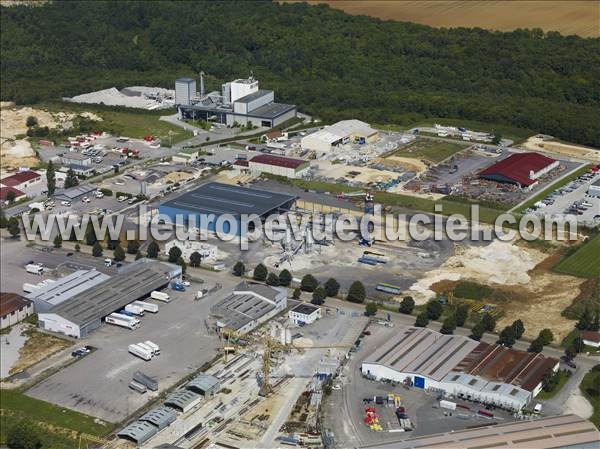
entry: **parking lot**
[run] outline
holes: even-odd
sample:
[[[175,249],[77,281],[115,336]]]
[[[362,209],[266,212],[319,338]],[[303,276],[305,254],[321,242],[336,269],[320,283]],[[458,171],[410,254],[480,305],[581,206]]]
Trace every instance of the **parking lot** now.
[[[122,421],[136,410],[187,375],[199,369],[207,362],[214,358],[219,345],[217,336],[210,330],[207,319],[210,307],[229,292],[227,287],[201,300],[193,300],[195,292],[201,286],[193,284],[186,292],[168,291],[173,300],[168,304],[151,300],[160,306],[157,314],[146,313],[141,319],[141,328],[133,331],[105,324],[85,338],[80,340],[79,344],[93,346],[97,350],[29,389],[27,395],[76,410],[112,422]],[[158,380],[159,391],[140,394],[127,387],[137,369]],[[161,354],[147,362],[129,353],[128,345],[149,340],[161,346]]]
[[[359,367],[365,358],[394,334],[395,329],[372,323],[366,330],[371,334],[363,336],[359,348],[344,367],[340,378],[341,390],[335,390],[324,402],[324,427],[333,431],[335,438],[335,448],[356,447],[401,440],[418,436],[463,429],[473,426],[508,422],[514,418],[508,413],[495,410],[493,420],[476,414],[477,406],[469,407],[473,410],[459,409],[452,411],[440,408],[436,396],[426,391],[401,385],[395,386],[390,383],[369,380],[363,377]],[[398,419],[395,414],[396,406],[387,403],[387,395],[391,393],[401,397],[401,405],[414,427],[412,431],[401,431]],[[382,430],[372,430],[365,422],[367,406],[374,408]],[[374,398],[378,396],[386,399],[382,404],[376,404]]]

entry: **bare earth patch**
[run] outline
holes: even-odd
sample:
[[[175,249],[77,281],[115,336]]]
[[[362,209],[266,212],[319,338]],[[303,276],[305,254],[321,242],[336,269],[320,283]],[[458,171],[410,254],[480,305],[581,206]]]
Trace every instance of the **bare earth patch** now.
[[[29,337],[19,352],[19,359],[11,368],[9,374],[12,375],[24,371],[29,367],[45,359],[51,355],[72,345],[70,341],[51,335],[43,333],[31,327],[23,332]]]

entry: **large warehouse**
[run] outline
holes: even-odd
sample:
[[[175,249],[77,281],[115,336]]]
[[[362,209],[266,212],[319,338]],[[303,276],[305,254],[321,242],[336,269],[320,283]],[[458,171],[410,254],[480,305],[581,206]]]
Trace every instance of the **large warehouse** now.
[[[152,291],[165,287],[174,279],[180,278],[182,273],[181,267],[145,259],[141,259],[124,267],[117,275],[75,295],[53,307],[46,312],[39,314],[38,319],[39,327],[46,330],[60,333],[77,338],[84,337],[100,326],[104,317],[119,310],[134,301],[148,296]]]
[[[183,224],[201,228],[209,231],[238,236],[246,236],[248,229],[242,224],[241,215],[250,215],[255,214],[264,219],[270,214],[289,210],[294,204],[296,197],[285,194],[272,192],[226,184],[211,182],[197,188],[159,206],[159,212],[165,220],[169,220],[173,223],[177,223],[176,215],[180,215]],[[232,223],[218,218],[225,215],[232,215],[236,221]],[[212,215],[212,221],[207,218],[201,219],[201,215],[207,217]],[[195,217],[196,222],[193,226],[191,217]]]
[[[531,188],[537,183],[539,178],[559,166],[559,161],[550,158],[537,153],[530,152],[526,153],[519,153],[513,154],[506,158],[481,171],[478,177],[493,181],[516,184],[523,188]]]
[[[396,336],[385,343],[362,363],[362,374],[378,379],[387,379],[403,383],[410,383],[417,388],[425,389],[514,410],[519,410],[526,406],[541,390],[542,377],[549,371],[558,369],[559,361],[539,354],[513,350],[500,345],[492,345],[478,342],[462,336],[446,335],[424,328],[410,328],[399,329]]]
[[[359,120],[353,119],[341,121],[310,134],[302,138],[301,143],[302,149],[315,151],[320,155],[334,151],[337,146],[349,143],[359,142],[366,143],[370,143],[379,139],[379,133],[368,124]]]
[[[251,331],[259,325],[275,316],[287,307],[287,290],[244,281],[235,287],[232,293],[211,308],[211,314],[216,320],[218,331],[225,329],[235,331],[239,334],[244,334]]]
[[[255,126],[271,128],[279,125],[295,117],[297,112],[296,105],[275,103],[274,91],[259,89],[259,81],[252,77],[245,79],[239,79],[223,84],[221,92],[215,91],[205,95],[202,78],[200,92],[196,92],[196,83],[194,79],[188,78],[180,78],[175,81],[176,104],[180,118],[185,119],[198,119],[214,121],[232,126],[236,123],[243,125],[251,124]]]
[[[306,173],[310,167],[310,162],[300,159],[265,154],[261,154],[253,157],[248,164],[248,168],[253,174],[258,175],[262,173],[267,173],[294,179],[302,177],[302,175]]]

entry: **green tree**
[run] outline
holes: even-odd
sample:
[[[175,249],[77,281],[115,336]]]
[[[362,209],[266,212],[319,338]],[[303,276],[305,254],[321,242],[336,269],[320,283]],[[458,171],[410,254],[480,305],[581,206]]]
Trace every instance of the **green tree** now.
[[[53,244],[54,248],[58,248],[57,249],[62,247],[63,240],[60,234],[60,233],[56,235],[53,241]]]
[[[117,239],[113,239],[109,238],[107,241],[106,248],[109,250],[114,250],[120,243],[121,242]]]
[[[340,289],[340,285],[337,281],[337,280],[333,278],[330,278],[325,282],[324,287],[328,297],[336,297],[338,294]]]
[[[550,329],[544,328],[539,333],[537,339],[539,339],[541,344],[544,346],[546,346],[553,342],[554,338],[552,331]]]
[[[241,277],[245,272],[245,268],[244,264],[240,261],[238,261],[233,267],[232,271],[234,276],[236,276]]]
[[[471,338],[478,341],[482,338],[486,330],[484,324],[480,322],[474,325],[471,330]]]
[[[52,161],[49,161],[48,164],[46,173],[47,185],[48,197],[52,196],[55,192],[56,188],[56,181],[54,165],[53,165]]]
[[[299,288],[295,288],[292,295],[293,299],[299,299],[301,296],[302,292]]]
[[[516,340],[514,328],[511,326],[506,326],[501,332],[499,336],[498,343],[503,345],[509,348],[513,346]]]
[[[194,251],[190,256],[190,266],[198,268],[196,267],[199,267],[201,265],[202,257],[200,253],[196,251]]]
[[[84,240],[87,245],[91,246],[95,244],[97,240],[97,237],[91,221],[88,221],[88,222],[84,236]]]
[[[600,331],[600,307],[595,310],[594,317],[593,321],[589,329],[596,332]]]
[[[79,184],[79,180],[78,178],[72,169],[69,169],[67,172],[64,183],[64,188],[66,189],[80,185]]]
[[[411,314],[414,309],[415,305],[415,303],[414,299],[410,296],[405,296],[401,302],[399,308],[399,312],[405,314]]]
[[[461,304],[456,308],[455,315],[456,325],[459,326],[463,326],[465,323],[468,317],[469,313],[469,308],[467,304]]]
[[[272,286],[279,286],[279,277],[274,273],[270,272],[267,276],[266,280],[266,284]]]
[[[453,332],[456,328],[456,320],[454,316],[455,315],[449,315],[444,321],[441,328],[440,332],[443,334],[452,334]]]
[[[11,190],[7,192],[6,196],[6,200],[9,204],[13,204],[15,201],[16,197],[16,193],[12,190]]]
[[[96,241],[93,245],[92,249],[92,253],[93,257],[101,257],[103,254],[103,250],[102,246],[99,241]]]
[[[116,262],[121,262],[126,259],[124,258],[126,257],[124,249],[122,248],[120,244],[117,244],[115,248],[114,247],[113,257]]]
[[[81,251],[81,247],[80,247],[79,243],[76,243],[74,247],[76,253],[77,252],[79,253]]]
[[[312,296],[311,303],[317,305],[321,305],[324,303],[327,296],[326,290],[322,287],[317,287],[314,291]]]
[[[415,322],[415,326],[418,327],[425,327],[429,324],[429,320],[428,315],[426,312],[421,312],[416,318]]]
[[[253,272],[253,279],[259,281],[265,281],[267,277],[268,273],[268,271],[266,267],[261,263],[255,267],[255,268]]]
[[[144,257],[142,253],[139,251],[138,251],[135,256],[135,259],[136,261]]]
[[[375,316],[377,313],[378,308],[376,303],[372,302],[370,302],[365,305],[365,312],[366,316]]]
[[[182,252],[181,249],[176,246],[174,246],[168,250],[168,262],[172,263],[176,263],[178,259],[182,256]]]
[[[532,341],[530,345],[529,350],[531,352],[539,353],[542,352],[544,346],[538,337],[536,339]]]
[[[127,253],[130,254],[137,254],[139,250],[140,246],[140,245],[139,241],[135,240],[129,240],[127,243]]]
[[[176,264],[180,266],[182,270],[182,274],[185,274],[187,269],[187,265],[184,259],[180,256],[176,261]]]
[[[151,259],[155,259],[158,257],[159,251],[159,246],[156,241],[152,240],[148,245],[147,252],[147,257]]]
[[[311,292],[312,292],[317,288],[318,284],[318,282],[316,278],[310,274],[307,274],[302,278],[300,287],[302,291]]]
[[[428,302],[426,308],[427,313],[430,320],[436,320],[442,315],[443,309],[442,305],[441,305],[437,299],[433,299]]]
[[[521,338],[525,330],[523,322],[519,319],[513,322],[511,326],[512,326],[514,333],[515,339],[517,340]]]
[[[590,311],[589,307],[586,306],[581,315],[579,320],[576,325],[577,329],[582,330],[589,330],[593,324],[593,320],[591,311]]]
[[[8,225],[8,220],[3,210],[0,210],[0,228],[6,228]]]
[[[363,303],[366,298],[366,291],[364,285],[359,281],[354,281],[351,285],[348,291],[347,300],[354,303]]]
[[[499,133],[494,133],[494,135],[492,139],[492,143],[495,145],[501,144],[500,143],[502,139],[502,135]]]
[[[26,127],[31,128],[29,127],[34,127],[38,125],[38,119],[34,116],[28,116],[26,120]]]
[[[12,217],[8,220],[8,224],[7,228],[12,238],[16,238],[20,233],[20,227],[18,219],[16,217]]]
[[[481,322],[486,332],[491,332],[495,329],[496,325],[496,320],[493,316],[486,312],[487,313],[484,313],[481,319]]]
[[[25,421],[20,421],[19,423],[8,429],[6,437],[6,444],[9,449],[41,449],[43,446],[39,430],[32,424]]]
[[[279,274],[278,278],[280,286],[284,286],[286,287],[290,285],[292,280],[292,276],[290,272],[286,269],[283,269]]]

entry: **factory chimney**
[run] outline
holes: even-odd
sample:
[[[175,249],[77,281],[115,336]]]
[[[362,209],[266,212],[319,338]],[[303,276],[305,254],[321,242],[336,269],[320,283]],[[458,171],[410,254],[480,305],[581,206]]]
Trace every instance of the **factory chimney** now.
[[[204,73],[202,70],[200,73],[200,97],[203,98],[205,94],[204,84],[204,80],[203,75],[204,77]]]

